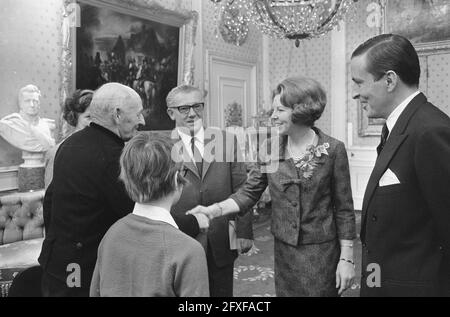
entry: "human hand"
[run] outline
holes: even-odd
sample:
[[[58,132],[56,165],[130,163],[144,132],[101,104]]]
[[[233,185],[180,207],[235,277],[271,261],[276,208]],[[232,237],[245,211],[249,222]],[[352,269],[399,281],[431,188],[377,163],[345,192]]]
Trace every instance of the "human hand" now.
[[[195,213],[197,214],[193,214],[193,215],[196,219],[198,223],[199,227],[202,232],[206,231],[209,227],[209,222],[210,222],[209,218],[205,215],[201,213]]]
[[[240,253],[243,254],[248,253],[246,252],[250,251],[253,246],[253,240],[249,239],[239,238],[237,240],[239,247]]]
[[[197,214],[203,214],[205,215],[211,220],[216,217],[221,216],[221,212],[222,214],[220,207],[216,204],[214,204],[207,207],[203,206],[200,205],[192,209],[185,213],[193,215]]]
[[[338,295],[340,295],[346,290],[350,287],[352,286],[354,278],[355,278],[355,270],[354,265],[348,262],[340,260],[337,267],[336,274],[336,288],[339,288]]]

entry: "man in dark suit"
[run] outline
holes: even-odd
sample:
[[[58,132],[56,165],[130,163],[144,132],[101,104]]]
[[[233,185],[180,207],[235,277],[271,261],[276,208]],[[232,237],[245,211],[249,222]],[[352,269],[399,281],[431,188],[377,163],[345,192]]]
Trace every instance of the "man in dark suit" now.
[[[70,136],[60,147],[55,158],[53,179],[46,192],[44,203],[44,214],[46,234],[39,260],[43,270],[42,288],[44,296],[89,296],[89,289],[93,272],[97,257],[97,251],[99,244],[107,230],[118,220],[132,211],[135,203],[128,197],[122,184],[118,179],[120,169],[119,160],[124,144],[136,134],[140,125],[144,124],[142,103],[138,94],[130,88],[115,82],[100,87],[94,94],[90,107],[92,122],[90,126]],[[196,236],[200,230],[196,218],[186,216],[175,220],[180,229],[191,236]]]
[[[450,277],[448,256],[450,251],[450,120],[448,116],[427,101],[426,97],[418,90],[420,71],[419,59],[413,45],[405,38],[397,35],[383,34],[370,39],[361,45],[353,52],[351,60],[351,71],[354,84],[353,98],[358,99],[370,118],[382,118],[386,119],[380,144],[377,148],[378,156],[367,186],[363,201],[361,230],[362,252],[362,269],[361,296],[432,296],[448,294]]]
[[[198,88],[186,85],[182,85],[173,89],[167,96],[168,114],[176,123],[176,128],[172,134],[175,144],[174,159],[183,162],[184,170],[183,175],[189,182],[184,188],[179,202],[172,208],[171,214],[180,216],[198,205],[209,205],[223,200],[238,189],[241,184],[245,182],[247,176],[245,163],[239,157],[236,137],[217,129],[203,129],[204,95]],[[231,216],[220,217],[211,221],[205,237],[198,237],[206,249],[210,290],[210,295],[214,297],[233,297],[233,275],[234,261],[238,255],[237,249],[231,249],[230,240],[230,221],[235,220],[235,229],[237,236],[237,244],[243,253],[247,252],[253,245],[252,216],[250,212],[241,217]]]

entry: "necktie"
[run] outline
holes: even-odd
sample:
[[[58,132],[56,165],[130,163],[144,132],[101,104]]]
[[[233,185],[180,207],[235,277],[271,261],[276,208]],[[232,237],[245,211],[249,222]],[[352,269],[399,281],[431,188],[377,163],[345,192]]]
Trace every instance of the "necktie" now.
[[[383,126],[382,130],[380,143],[377,148],[377,152],[379,156],[387,140],[389,134],[389,130],[386,124],[386,122]]]
[[[195,137],[192,137],[191,140],[191,148],[195,162],[196,162],[197,169],[200,177],[202,177],[202,167],[203,159],[200,152],[198,148],[195,144]]]

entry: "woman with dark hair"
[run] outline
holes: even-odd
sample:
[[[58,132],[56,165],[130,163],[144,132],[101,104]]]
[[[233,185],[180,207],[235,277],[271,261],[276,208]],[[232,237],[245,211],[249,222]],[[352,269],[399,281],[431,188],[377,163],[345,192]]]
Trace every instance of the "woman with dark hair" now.
[[[64,104],[63,114],[63,118],[67,124],[63,124],[64,136],[61,142],[60,142],[46,153],[45,178],[45,188],[47,188],[51,181],[53,176],[53,168],[54,158],[59,147],[65,139],[73,133],[84,128],[90,124],[90,115],[89,108],[93,95],[94,91],[90,90],[84,90],[78,89],[71,96],[67,98]],[[69,129],[66,128],[68,124]]]
[[[89,125],[90,121],[90,115],[89,108],[93,95],[94,91],[90,90],[76,90],[71,97],[67,98],[64,106],[63,113],[63,118],[70,126],[74,127],[76,131],[80,130]]]
[[[171,157],[172,144],[169,138],[153,134],[141,133],[129,141],[123,150],[120,160],[121,171],[120,177],[129,196],[135,203],[133,212],[119,220],[108,230],[99,246],[97,260],[90,288],[90,297],[118,296],[149,297],[178,297],[209,296],[208,274],[205,252],[199,242],[180,231],[169,211],[179,199],[186,181],[179,171],[181,165],[176,164]]]
[[[205,213],[210,219],[233,212],[248,210],[255,204],[268,185],[272,201],[271,231],[275,237],[274,251],[275,269],[275,287],[277,296],[337,296],[350,287],[355,274],[353,258],[353,240],[356,236],[355,229],[355,219],[350,182],[349,166],[345,147],[343,143],[325,134],[313,125],[323,113],[326,103],[326,95],[320,84],[313,79],[296,77],[286,79],[279,84],[273,93],[273,113],[271,119],[279,135],[267,141],[263,146],[260,153],[271,153],[261,157],[256,166],[250,173],[247,181],[239,191],[226,200],[208,207],[199,206],[188,213]]]

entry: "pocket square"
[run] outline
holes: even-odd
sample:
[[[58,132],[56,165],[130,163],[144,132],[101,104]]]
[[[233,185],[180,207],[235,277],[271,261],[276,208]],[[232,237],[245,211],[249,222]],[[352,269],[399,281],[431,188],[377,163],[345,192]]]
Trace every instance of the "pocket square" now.
[[[386,186],[398,184],[400,184],[400,182],[395,174],[389,169],[387,169],[383,176],[381,178],[379,182],[379,186],[381,187]]]

